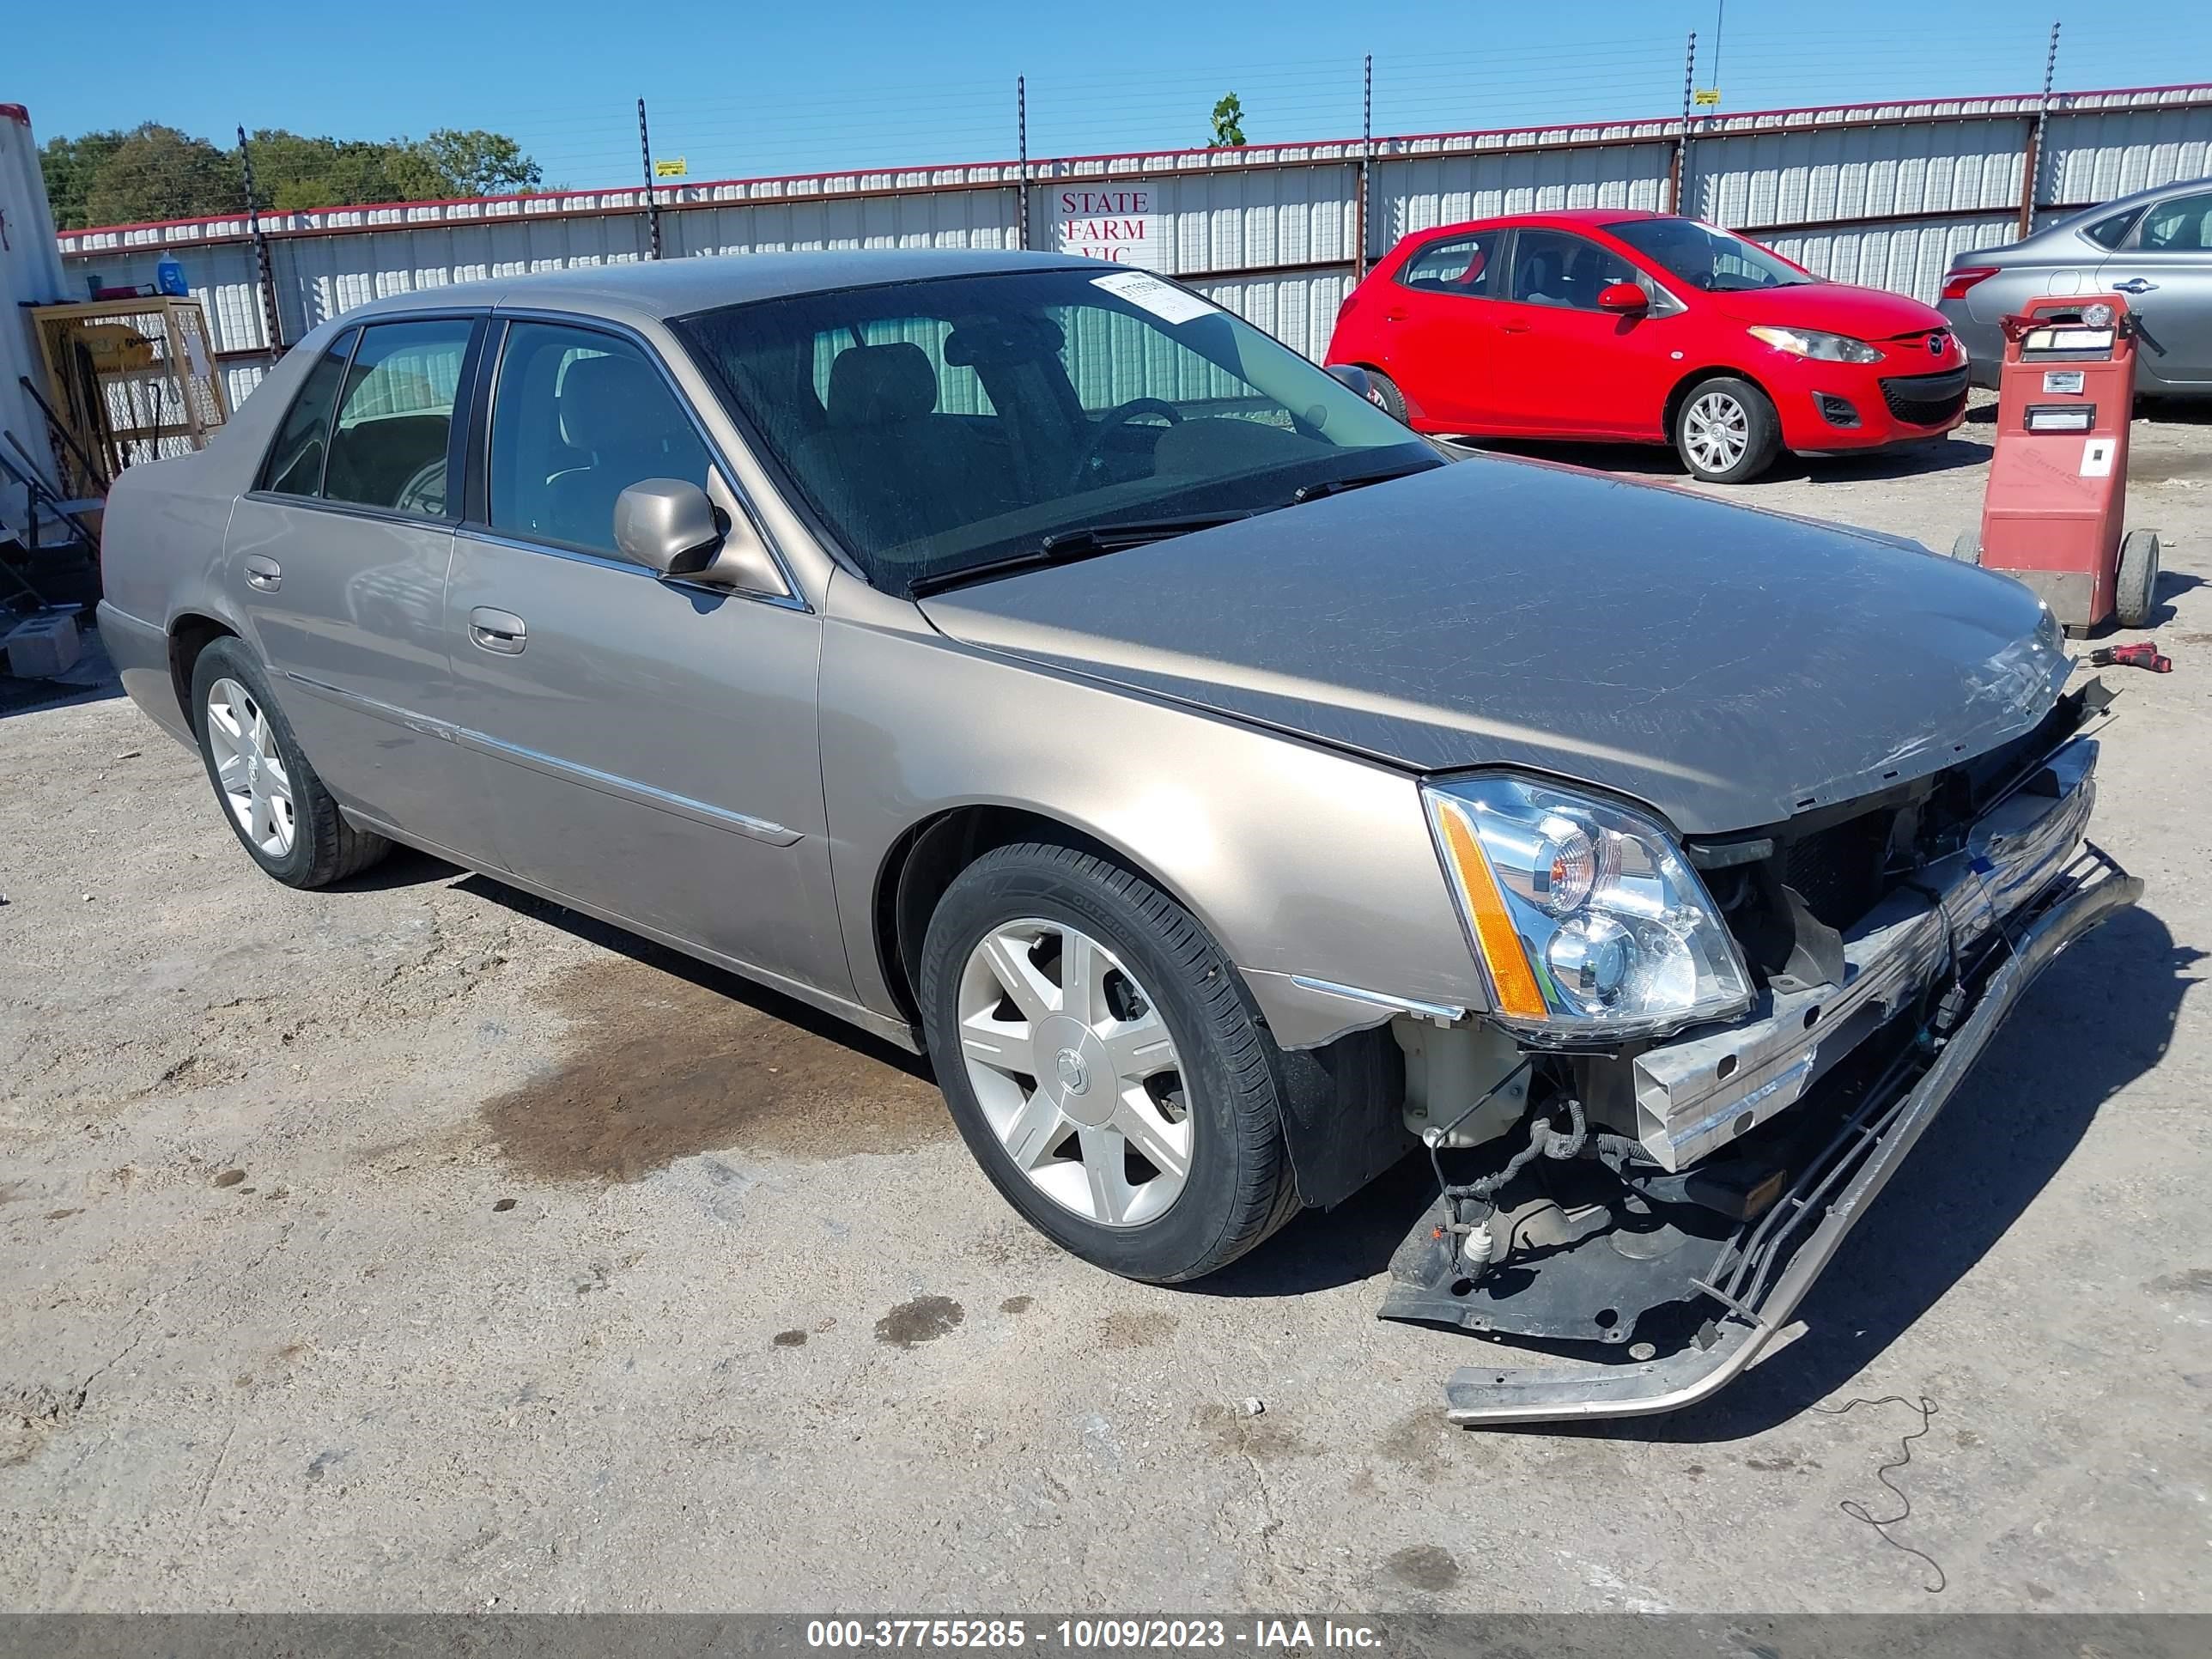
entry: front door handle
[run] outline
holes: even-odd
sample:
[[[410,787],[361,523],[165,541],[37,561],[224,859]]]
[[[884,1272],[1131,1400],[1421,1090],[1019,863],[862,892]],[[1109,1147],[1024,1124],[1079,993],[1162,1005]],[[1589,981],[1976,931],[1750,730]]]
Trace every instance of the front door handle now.
[[[244,560],[245,579],[248,586],[257,590],[265,592],[275,591],[281,586],[282,575],[281,565],[274,560],[263,556],[247,556]]]
[[[480,606],[473,608],[469,614],[469,631],[471,642],[482,649],[503,654],[520,654],[526,645],[526,627],[522,618],[505,611]]]
[[[1531,331],[1531,325],[1526,323],[1507,322],[1500,325],[1501,331],[1510,334],[1522,333]]]
[[[2112,285],[2115,291],[2132,295],[2140,295],[2154,290],[2158,285],[2145,279],[2139,277],[2116,283]]]

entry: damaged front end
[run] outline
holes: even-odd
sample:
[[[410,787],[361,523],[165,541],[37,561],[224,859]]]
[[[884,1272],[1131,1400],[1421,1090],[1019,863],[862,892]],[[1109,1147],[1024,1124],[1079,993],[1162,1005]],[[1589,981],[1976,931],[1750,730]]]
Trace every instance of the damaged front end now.
[[[1885,795],[1762,833],[1684,847],[1723,911],[1752,978],[1748,1012],[1654,1039],[1618,1041],[1604,1052],[1553,1044],[1491,1022],[1395,1022],[1407,1063],[1407,1121],[1428,1148],[1440,1194],[1395,1254],[1381,1316],[1561,1350],[1572,1362],[1526,1371],[1466,1366],[1447,1385],[1451,1418],[1468,1425],[1637,1415],[1674,1409],[1711,1394],[1755,1360],[2040,969],[2065,946],[2140,895],[2141,884],[2084,839],[2094,801],[2098,744],[2078,732],[2101,691],[2063,699],[2037,732],[2001,752]]]

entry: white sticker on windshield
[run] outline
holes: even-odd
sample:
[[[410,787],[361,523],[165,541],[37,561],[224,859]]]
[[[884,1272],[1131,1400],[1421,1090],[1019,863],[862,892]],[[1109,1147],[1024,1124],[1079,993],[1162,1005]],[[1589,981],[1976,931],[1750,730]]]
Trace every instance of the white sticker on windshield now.
[[[1215,313],[1217,308],[1206,301],[1144,272],[1133,270],[1113,273],[1093,279],[1092,285],[1145,309],[1173,325]]]

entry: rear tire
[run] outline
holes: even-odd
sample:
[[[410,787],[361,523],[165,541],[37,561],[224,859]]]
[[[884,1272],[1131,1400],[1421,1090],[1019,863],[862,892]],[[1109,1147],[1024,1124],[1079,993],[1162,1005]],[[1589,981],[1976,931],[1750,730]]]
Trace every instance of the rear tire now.
[[[1741,378],[1722,377],[1698,382],[1684,398],[1674,418],[1674,443],[1679,457],[1692,476],[1703,481],[1731,484],[1747,483],[1767,471],[1782,448],[1778,417],[1771,400],[1759,387]]]
[[[1370,386],[1370,400],[1402,422],[1408,421],[1409,412],[1407,403],[1401,391],[1391,379],[1376,369],[1370,368],[1365,369]]]
[[[955,878],[931,917],[922,953],[919,1001],[930,1054],[956,1124],[986,1175],[1024,1218],[1073,1254],[1126,1278],[1162,1284],[1197,1279],[1246,1254],[1283,1224],[1300,1206],[1279,1119],[1277,1054],[1246,1000],[1239,978],[1194,917],[1149,883],[1093,853],[1051,843],[1023,843],[989,851]]]
[[[228,635],[211,641],[200,653],[192,671],[191,714],[205,767],[226,822],[263,872],[289,887],[313,890],[356,874],[388,854],[390,841],[349,823],[301,749],[261,667],[241,640]]]
[[[1967,529],[1960,532],[1955,539],[1949,556],[1959,562],[1979,566],[1983,550],[1982,538],[1978,529]]]
[[[2115,588],[2115,619],[2120,626],[2132,629],[2148,627],[2154,607],[2161,547],[2155,532],[2136,531],[2126,533],[2121,544]]]

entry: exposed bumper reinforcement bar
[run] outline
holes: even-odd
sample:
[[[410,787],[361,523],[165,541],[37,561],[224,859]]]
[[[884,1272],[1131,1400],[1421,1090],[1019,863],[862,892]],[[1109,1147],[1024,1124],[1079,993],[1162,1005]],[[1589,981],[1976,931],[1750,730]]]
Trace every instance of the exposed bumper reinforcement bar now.
[[[1774,1206],[1778,1247],[1801,1217],[1820,1212],[1819,1224],[1789,1253],[1775,1248],[1733,1295],[1724,1295],[1716,1340],[1640,1364],[1572,1364],[1514,1372],[1488,1366],[1459,1368],[1445,1385],[1450,1420],[1468,1426],[1567,1421],[1657,1414],[1682,1408],[1713,1395],[1757,1360],[1786,1324],[1801,1300],[2044,967],[2075,939],[2140,896],[2143,885],[2095,848],[2084,847],[2085,870],[2069,872],[2030,919],[2021,918],[1965,1018],[1915,1083],[1864,1100],[1844,1123],[1828,1154],[1817,1160]]]

